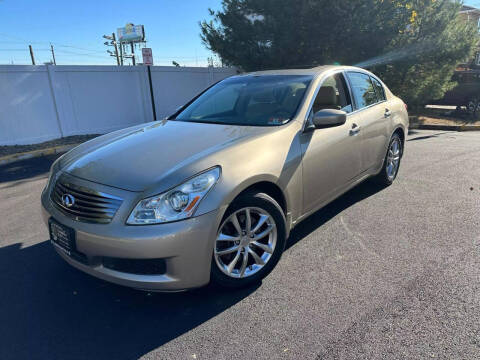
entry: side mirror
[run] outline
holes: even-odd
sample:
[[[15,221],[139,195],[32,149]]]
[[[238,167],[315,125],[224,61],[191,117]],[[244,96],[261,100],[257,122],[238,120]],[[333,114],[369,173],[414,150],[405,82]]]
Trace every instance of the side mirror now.
[[[313,126],[318,129],[321,128],[326,128],[330,127],[339,126],[345,124],[347,116],[347,113],[343,111],[334,109],[323,109],[314,114],[313,119]]]

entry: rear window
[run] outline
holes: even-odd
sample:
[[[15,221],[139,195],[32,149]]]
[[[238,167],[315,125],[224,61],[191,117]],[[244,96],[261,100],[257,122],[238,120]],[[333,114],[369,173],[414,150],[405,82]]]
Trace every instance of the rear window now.
[[[378,102],[384,101],[386,100],[385,91],[383,85],[376,79],[372,77],[371,76],[371,80],[375,89],[375,91],[377,95]]]

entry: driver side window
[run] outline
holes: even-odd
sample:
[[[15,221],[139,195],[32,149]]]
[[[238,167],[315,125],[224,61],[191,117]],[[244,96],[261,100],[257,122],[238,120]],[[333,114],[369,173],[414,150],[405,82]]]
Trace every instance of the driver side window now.
[[[333,109],[345,111],[346,113],[350,113],[353,109],[350,97],[343,74],[338,73],[329,77],[325,80],[320,88],[312,108],[313,114],[324,109]]]

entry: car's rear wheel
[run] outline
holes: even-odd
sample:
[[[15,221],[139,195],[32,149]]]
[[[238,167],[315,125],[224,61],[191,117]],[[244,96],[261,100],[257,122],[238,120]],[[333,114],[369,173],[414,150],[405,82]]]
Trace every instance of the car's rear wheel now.
[[[397,133],[394,133],[390,140],[389,144],[382,169],[376,177],[377,182],[383,185],[387,186],[391,185],[396,178],[400,165],[401,160],[403,153],[403,143],[400,137]]]
[[[269,274],[279,261],[285,247],[286,239],[286,230],[285,219],[282,209],[274,199],[264,193],[248,193],[241,196],[231,204],[224,217],[218,231],[214,246],[211,273],[213,282],[218,285],[226,287],[243,287],[259,281]]]

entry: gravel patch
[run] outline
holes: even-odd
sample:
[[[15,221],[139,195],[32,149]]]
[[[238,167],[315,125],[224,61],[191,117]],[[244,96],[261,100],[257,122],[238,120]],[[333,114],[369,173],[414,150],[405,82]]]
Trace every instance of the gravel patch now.
[[[480,120],[478,121],[469,121],[461,119],[451,118],[443,118],[427,116],[419,116],[419,123],[425,125],[445,125],[449,126],[468,125],[480,125]]]

